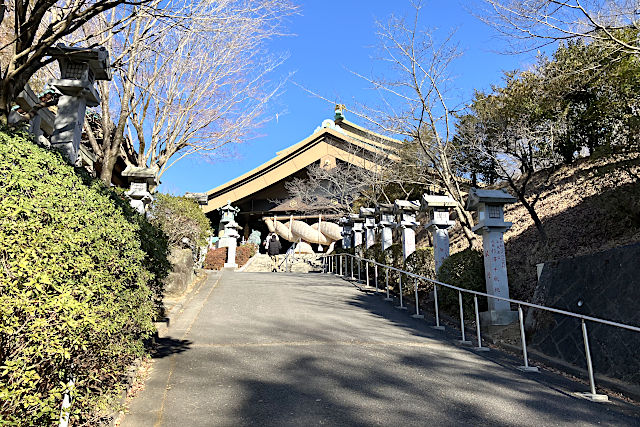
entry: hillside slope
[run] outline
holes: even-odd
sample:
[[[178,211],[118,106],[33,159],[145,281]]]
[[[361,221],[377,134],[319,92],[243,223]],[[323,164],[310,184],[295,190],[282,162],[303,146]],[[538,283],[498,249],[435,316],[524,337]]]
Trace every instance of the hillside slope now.
[[[536,264],[548,261],[593,253],[640,240],[640,153],[596,159],[586,158],[569,165],[562,166],[554,170],[542,170],[533,178],[531,194],[541,193],[535,208],[544,225],[548,238],[547,244],[542,243],[532,220],[524,207],[519,203],[506,207],[504,218],[514,224],[505,235],[505,242],[511,294],[513,298],[531,300],[536,286]],[[458,229],[452,232],[452,253],[465,249],[468,245]]]

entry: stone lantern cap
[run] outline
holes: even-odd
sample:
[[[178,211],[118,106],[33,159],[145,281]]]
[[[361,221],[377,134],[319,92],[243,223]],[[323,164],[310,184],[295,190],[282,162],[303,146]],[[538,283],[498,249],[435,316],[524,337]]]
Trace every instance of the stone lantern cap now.
[[[391,227],[395,225],[394,204],[379,204],[376,208],[376,214],[379,218],[378,225],[379,228]]]
[[[421,199],[421,206],[423,210],[426,210],[434,208],[447,208],[456,207],[457,205],[454,199],[449,196],[435,195],[424,194]]]
[[[242,225],[241,227],[235,220],[232,220],[226,224],[225,227],[227,229],[235,229],[237,230],[242,229]]]
[[[200,193],[186,192],[184,196],[186,198],[194,200],[200,205],[206,205],[208,202],[208,197],[206,193]]]
[[[466,205],[466,209],[470,211],[478,211],[478,224],[471,229],[475,232],[480,233],[484,230],[496,230],[505,231],[511,227],[512,223],[504,221],[504,205],[514,203],[518,200],[509,194],[502,190],[482,190],[475,188],[471,188]]]
[[[131,190],[144,191],[150,191],[154,190],[158,183],[156,177],[158,171],[157,168],[135,167],[137,166],[128,165],[122,173],[122,176],[127,178],[130,184]]]
[[[407,227],[412,228],[421,224],[416,221],[415,217],[420,208],[420,203],[417,201],[400,200],[396,200],[394,204],[394,213],[400,216],[400,222],[395,224],[398,227],[406,228]]]
[[[341,217],[339,220],[339,224],[343,226],[344,227],[350,227],[353,225],[353,221],[350,217],[344,216],[346,217]]]
[[[231,206],[231,202],[232,201],[228,200],[226,205],[217,209],[221,213],[222,217],[220,222],[223,224],[235,222],[234,219],[235,215],[241,210],[239,208]]]
[[[360,210],[360,217],[362,218],[373,217],[375,214],[375,208],[369,208],[361,207]]]
[[[364,220],[364,224],[365,228],[370,229],[372,229],[376,227],[375,220],[375,208],[369,208],[361,207],[360,210],[360,217]]]
[[[509,194],[502,190],[484,190],[475,188],[471,188],[469,194],[466,205],[466,209],[470,211],[477,211],[481,204],[492,205],[502,205],[515,203],[517,199]]]
[[[349,214],[349,218],[354,224],[359,223],[363,223],[364,221],[365,220],[358,215],[360,214]]]
[[[434,226],[441,229],[445,229],[454,226],[456,222],[449,219],[449,209],[458,205],[457,204],[454,199],[448,196],[423,194],[421,201],[421,206],[423,210],[429,211],[433,211],[431,215],[431,220],[425,227],[430,227]]]
[[[420,203],[417,201],[400,200],[396,200],[394,204],[394,213],[397,214],[413,213],[417,212],[420,208]]]
[[[393,214],[394,206],[394,204],[388,203],[383,203],[378,205],[375,207],[376,214]]]
[[[73,79],[80,80],[82,76],[76,73],[83,71],[79,68],[72,64],[87,64],[91,73],[85,78],[92,82],[95,80],[112,80],[112,75],[110,65],[109,53],[105,47],[88,48],[70,47],[63,44],[59,44],[46,52],[61,63],[61,71],[63,79]]]

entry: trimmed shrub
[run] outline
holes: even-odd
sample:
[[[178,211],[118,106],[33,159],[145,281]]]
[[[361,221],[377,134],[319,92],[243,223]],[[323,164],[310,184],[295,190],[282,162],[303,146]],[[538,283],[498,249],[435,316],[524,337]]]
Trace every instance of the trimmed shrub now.
[[[426,247],[424,248],[419,248],[412,254],[408,258],[405,263],[405,270],[432,279],[436,279],[435,268],[435,263],[433,249],[432,247]],[[420,292],[427,292],[433,290],[433,284],[430,282],[420,281],[418,288]],[[407,287],[409,292],[411,291],[413,284]]]
[[[68,390],[67,382],[73,378],[71,417],[74,423],[97,424],[96,417],[108,411],[121,390],[126,367],[144,352],[143,341],[153,334],[153,289],[158,279],[146,266],[162,257],[163,245],[151,241],[159,235],[114,192],[101,183],[65,164],[59,154],[41,149],[22,136],[0,132],[0,424],[31,425],[57,424],[63,397]]]
[[[204,265],[204,269],[215,270],[219,270],[223,268],[227,258],[227,249],[225,246],[220,248],[214,248],[209,250],[205,258]]]
[[[483,253],[477,250],[467,249],[452,255],[444,261],[438,272],[438,280],[458,287],[481,292],[486,292]],[[438,288],[439,305],[443,310],[452,315],[457,315],[459,311],[458,291],[447,288]],[[463,294],[463,305],[465,317],[474,318],[474,313],[473,300],[472,296]],[[482,297],[478,301],[480,311],[486,311],[487,307],[486,298]]]
[[[258,247],[252,244],[244,244],[246,245],[239,246],[236,250],[236,262],[240,268],[245,265],[251,257],[252,257],[257,253]]]
[[[151,206],[151,222],[163,230],[168,237],[170,246],[180,247],[184,246],[183,239],[187,238],[191,243],[197,247],[204,245],[211,230],[210,222],[200,207],[194,200],[183,197],[179,197],[166,194],[159,193],[154,196],[154,200]]]

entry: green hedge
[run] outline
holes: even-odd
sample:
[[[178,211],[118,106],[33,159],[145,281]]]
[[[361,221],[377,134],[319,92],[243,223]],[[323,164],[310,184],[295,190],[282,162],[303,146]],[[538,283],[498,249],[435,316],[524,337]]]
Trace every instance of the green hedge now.
[[[159,193],[154,196],[155,198],[151,206],[151,222],[165,232],[169,239],[170,245],[181,247],[183,238],[188,238],[193,245],[200,246],[204,245],[211,230],[210,222],[196,201],[191,199]]]
[[[161,281],[168,267],[166,238],[152,227],[112,190],[67,166],[58,154],[41,149],[24,137],[0,132],[0,424],[31,425],[48,425],[57,423],[68,379],[75,378],[71,419],[79,423],[96,424],[91,417],[108,411],[119,391],[126,367],[144,351],[143,341],[153,333],[154,299],[161,295]]]
[[[466,289],[482,292],[486,292],[483,253],[477,250],[467,249],[450,256],[444,260],[438,272],[438,280],[442,282]],[[447,288],[438,287],[439,305],[443,310],[452,315],[459,315],[459,306],[458,291]],[[472,318],[474,314],[473,297],[468,294],[463,294],[463,306],[465,317]],[[486,298],[480,296],[479,301],[479,311],[487,311]]]

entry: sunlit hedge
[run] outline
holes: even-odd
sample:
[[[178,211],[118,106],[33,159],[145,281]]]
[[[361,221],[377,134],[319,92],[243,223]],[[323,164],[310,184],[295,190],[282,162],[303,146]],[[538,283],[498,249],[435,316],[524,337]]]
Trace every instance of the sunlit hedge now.
[[[0,136],[0,425],[56,425],[69,380],[74,379],[72,418],[90,425],[96,422],[89,418],[107,410],[114,396],[118,395],[126,367],[144,351],[143,341],[153,333],[154,299],[161,291],[158,286],[166,272],[166,238],[130,209],[113,190],[66,165],[58,154],[39,148],[23,137],[1,131]]]

